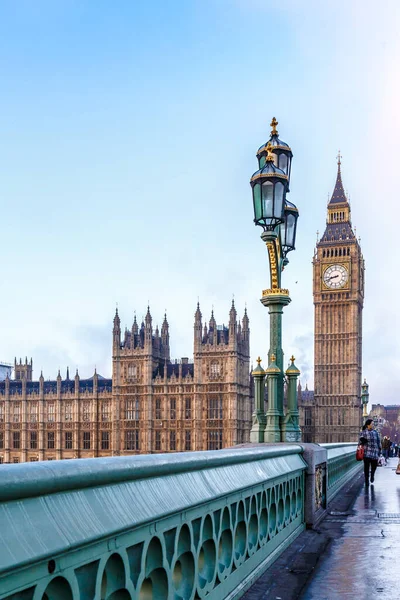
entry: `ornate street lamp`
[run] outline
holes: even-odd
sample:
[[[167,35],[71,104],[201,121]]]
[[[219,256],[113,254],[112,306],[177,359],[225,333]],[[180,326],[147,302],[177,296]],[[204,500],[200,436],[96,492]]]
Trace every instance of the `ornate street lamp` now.
[[[264,306],[268,307],[270,316],[270,347],[268,355],[268,367],[265,372],[268,378],[273,378],[277,385],[269,385],[268,409],[264,420],[259,419],[259,408],[253,416],[253,424],[250,441],[260,441],[260,429],[264,428],[264,442],[298,441],[302,438],[298,422],[297,397],[292,396],[285,416],[283,411],[284,381],[284,371],[282,343],[282,320],[283,308],[290,303],[289,290],[281,288],[281,278],[283,269],[288,264],[287,253],[295,249],[298,209],[285,198],[289,190],[289,183],[291,170],[292,152],[289,146],[279,138],[277,128],[278,123],[274,117],[271,123],[272,128],[270,138],[257,152],[259,168],[252,176],[250,182],[253,196],[254,222],[263,228],[261,236],[267,247],[270,266],[270,288],[263,291],[261,301]],[[289,371],[292,386],[300,373],[293,364]]]
[[[369,386],[364,378],[364,382],[361,387],[362,391],[361,397],[363,410],[363,418],[367,418],[368,414],[367,407],[369,399]]]

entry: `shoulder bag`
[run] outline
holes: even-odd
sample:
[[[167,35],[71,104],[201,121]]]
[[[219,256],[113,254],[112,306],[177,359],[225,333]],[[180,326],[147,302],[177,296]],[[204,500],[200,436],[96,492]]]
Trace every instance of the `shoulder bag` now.
[[[364,448],[361,444],[359,445],[358,446],[356,452],[356,460],[358,461],[362,461],[364,457]]]

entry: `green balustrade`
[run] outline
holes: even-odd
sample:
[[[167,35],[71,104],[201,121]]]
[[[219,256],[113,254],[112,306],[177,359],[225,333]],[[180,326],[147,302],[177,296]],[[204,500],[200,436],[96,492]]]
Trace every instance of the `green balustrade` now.
[[[329,444],[321,444],[321,446],[327,450],[327,499],[329,503],[339,490],[361,470],[363,462],[357,462],[355,457],[356,453],[357,444],[353,443],[346,443],[336,444],[333,443]]]
[[[138,599],[177,600],[239,598],[250,585],[304,528],[304,474],[306,466],[300,446],[281,444],[277,447],[228,449],[222,451],[75,460],[2,466],[0,490],[0,598],[10,600],[113,600]]]

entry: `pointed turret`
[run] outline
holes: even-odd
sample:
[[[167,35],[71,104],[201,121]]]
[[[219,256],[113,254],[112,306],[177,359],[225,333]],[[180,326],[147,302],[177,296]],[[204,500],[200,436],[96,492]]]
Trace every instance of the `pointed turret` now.
[[[169,361],[170,359],[169,335],[169,326],[166,313],[164,315],[164,319],[161,330],[161,334],[162,350],[165,360]]]
[[[153,334],[152,327],[152,319],[149,306],[148,305],[145,320],[145,345],[148,351],[150,352],[152,345]]]
[[[132,327],[132,333],[136,335],[138,334],[138,326],[136,318],[136,313],[134,316],[134,319]]]
[[[242,321],[242,330],[244,339],[248,339],[249,337],[249,319],[247,313],[247,308],[245,308],[244,315]]]
[[[118,312],[118,308],[116,308],[116,311],[113,322],[113,353],[115,354],[119,354],[121,342],[121,335],[120,320]]]
[[[194,350],[195,352],[200,350],[202,338],[202,314],[200,310],[199,301],[197,304],[197,308],[195,313],[194,332]]]
[[[234,299],[232,299],[232,303],[231,308],[229,314],[229,342],[235,344],[237,339],[237,312],[234,303]]]
[[[69,367],[67,366],[66,376],[66,380],[68,381],[70,380],[69,371]]]

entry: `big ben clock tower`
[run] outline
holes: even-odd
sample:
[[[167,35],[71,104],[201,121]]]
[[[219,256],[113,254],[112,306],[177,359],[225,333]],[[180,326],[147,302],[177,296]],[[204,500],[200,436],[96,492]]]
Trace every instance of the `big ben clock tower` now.
[[[336,184],[327,208],[327,220],[325,232],[317,244],[313,261],[313,293],[315,310],[314,357],[314,430],[313,441],[321,443],[328,442],[350,442],[358,439],[362,416],[361,405],[362,335],[362,314],[364,295],[364,261],[359,243],[352,228],[350,206],[343,187],[341,175],[341,158],[339,153]]]

